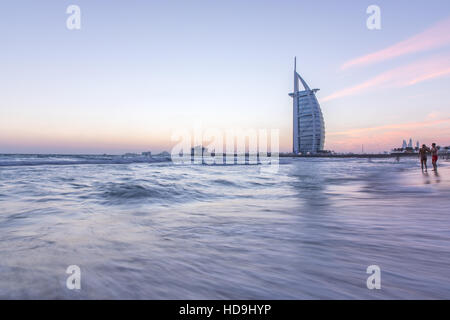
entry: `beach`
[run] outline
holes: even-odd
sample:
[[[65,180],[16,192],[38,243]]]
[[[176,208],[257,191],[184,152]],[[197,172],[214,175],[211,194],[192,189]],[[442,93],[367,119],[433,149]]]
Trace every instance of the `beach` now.
[[[441,161],[438,174],[431,171],[422,175],[417,158],[381,159],[282,158],[277,172],[262,172],[259,165],[208,166],[204,165],[174,165],[166,158],[135,161],[112,156],[0,155],[0,299],[53,299],[450,299],[450,165]],[[366,268],[377,264],[381,270],[382,290],[368,290]],[[76,264],[81,270],[81,290],[70,290],[66,288],[67,268]]]

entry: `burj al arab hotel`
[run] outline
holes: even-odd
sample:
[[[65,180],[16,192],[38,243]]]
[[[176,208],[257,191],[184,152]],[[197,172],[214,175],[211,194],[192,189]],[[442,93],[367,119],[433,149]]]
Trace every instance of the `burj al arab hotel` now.
[[[324,149],[325,135],[325,128],[324,121],[321,109],[315,94],[320,89],[312,89],[312,91],[296,70],[296,58],[294,64],[294,92],[289,94],[293,99],[293,153],[312,154],[316,153]],[[300,91],[299,87],[300,81],[304,89]]]

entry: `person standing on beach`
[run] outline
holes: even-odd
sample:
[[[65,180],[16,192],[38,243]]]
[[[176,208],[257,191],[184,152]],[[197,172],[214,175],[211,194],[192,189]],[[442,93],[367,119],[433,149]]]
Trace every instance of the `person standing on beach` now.
[[[433,171],[437,171],[437,167],[438,153],[438,149],[436,145],[436,143],[432,143],[431,153],[432,157],[432,159]]]
[[[419,159],[420,157],[422,171],[424,171],[424,166],[425,168],[425,172],[427,172],[427,153],[431,150],[424,144],[423,143],[422,148],[419,149]]]

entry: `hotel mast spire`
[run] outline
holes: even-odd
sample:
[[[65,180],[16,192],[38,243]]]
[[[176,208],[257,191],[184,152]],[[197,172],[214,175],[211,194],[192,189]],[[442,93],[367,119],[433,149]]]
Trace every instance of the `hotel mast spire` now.
[[[298,75],[296,71],[296,57],[294,57],[294,94],[298,91],[299,87],[298,79]]]

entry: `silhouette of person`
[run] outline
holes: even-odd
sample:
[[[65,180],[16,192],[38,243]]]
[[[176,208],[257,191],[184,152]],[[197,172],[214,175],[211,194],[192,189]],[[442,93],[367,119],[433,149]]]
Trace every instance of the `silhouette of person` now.
[[[431,153],[432,157],[432,161],[433,169],[432,171],[437,171],[437,167],[438,153],[438,149],[436,145],[436,143],[432,143]]]
[[[427,172],[427,154],[430,150],[424,143],[421,148],[419,150],[419,159],[420,157],[422,171],[424,171],[424,167],[425,168],[425,172]]]

